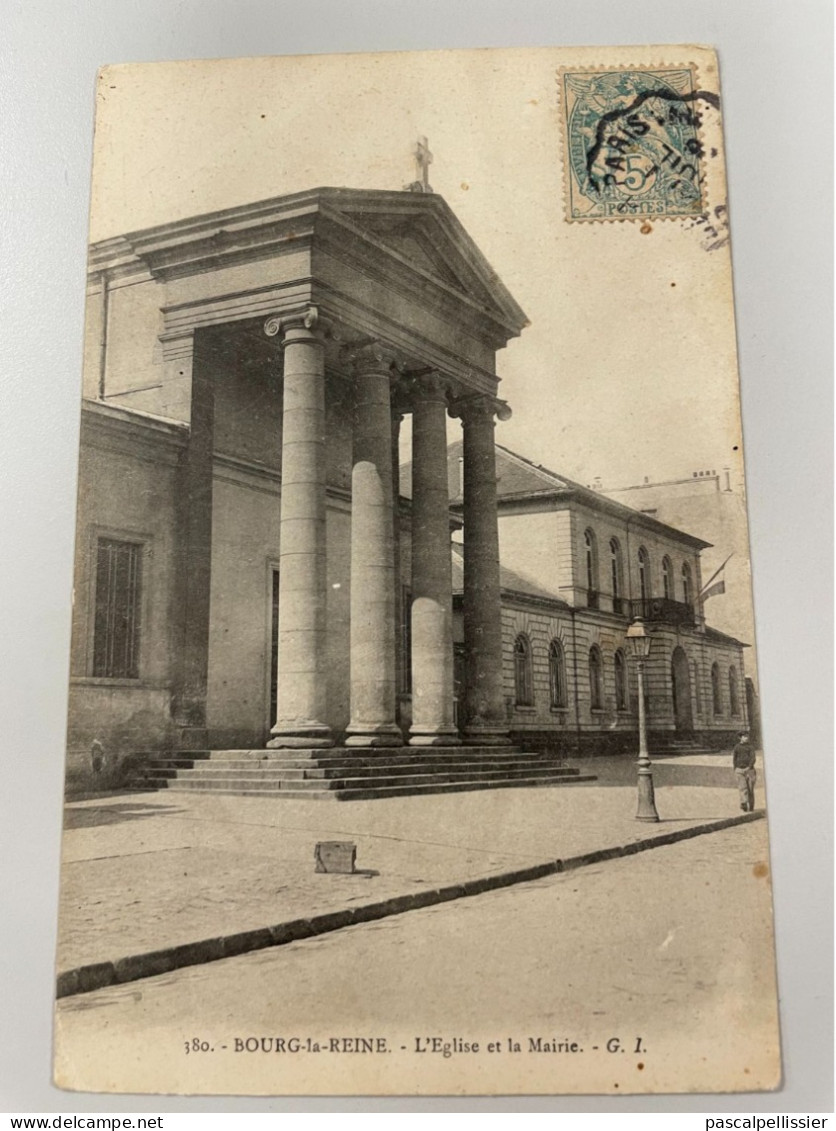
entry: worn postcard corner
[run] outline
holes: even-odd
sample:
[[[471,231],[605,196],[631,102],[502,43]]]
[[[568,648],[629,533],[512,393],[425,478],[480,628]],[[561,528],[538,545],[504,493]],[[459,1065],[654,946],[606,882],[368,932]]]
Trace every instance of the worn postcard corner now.
[[[761,1091],[780,1086],[781,1070],[757,667],[754,640],[717,56],[708,47],[671,45],[271,58],[106,67],[99,73],[93,170],[55,1023],[55,1083],[78,1091],[219,1094],[598,1094]]]

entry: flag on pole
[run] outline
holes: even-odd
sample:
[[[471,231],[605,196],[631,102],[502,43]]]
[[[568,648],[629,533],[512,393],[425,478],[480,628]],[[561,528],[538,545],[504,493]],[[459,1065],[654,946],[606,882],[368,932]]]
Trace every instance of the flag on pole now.
[[[712,575],[699,594],[699,599],[703,601],[714,595],[725,593],[725,583],[724,579],[717,581],[715,580],[719,578],[728,562],[733,555],[733,553],[726,558],[718,569]]]

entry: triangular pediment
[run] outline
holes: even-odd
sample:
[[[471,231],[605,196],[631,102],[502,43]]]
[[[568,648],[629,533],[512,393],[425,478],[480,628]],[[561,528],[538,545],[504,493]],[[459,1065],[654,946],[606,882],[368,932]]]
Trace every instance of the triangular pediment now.
[[[439,195],[418,193],[327,189],[322,192],[326,207],[380,246],[387,249],[411,267],[461,295],[517,333],[528,324],[525,315],[445,201]]]
[[[420,270],[439,279],[452,288],[466,294],[474,292],[485,298],[484,287],[480,287],[478,279],[462,278],[463,271],[456,272],[451,262],[451,256],[444,254],[444,250],[434,244],[425,217],[404,219],[400,217],[361,214],[350,217],[355,224],[376,237],[382,243]]]

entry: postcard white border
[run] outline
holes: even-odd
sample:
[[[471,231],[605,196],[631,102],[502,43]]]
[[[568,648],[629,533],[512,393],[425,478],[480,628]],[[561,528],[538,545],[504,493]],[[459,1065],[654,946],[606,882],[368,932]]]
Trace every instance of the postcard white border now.
[[[831,1111],[832,954],[822,942],[832,936],[832,511],[830,270],[831,153],[829,72],[832,14],[826,0],[780,4],[775,0],[706,0],[697,8],[656,0],[555,4],[549,0],[502,3],[426,0],[407,22],[400,4],[353,0],[349,19],[344,0],[310,0],[304,5],[254,0],[241,12],[232,2],[146,0],[140,8],[90,0],[41,0],[7,14],[3,76],[6,92],[6,251],[12,261],[4,328],[2,486],[6,554],[0,564],[0,590],[5,598],[0,660],[4,702],[2,819],[8,923],[27,904],[28,929],[14,935],[0,1039],[0,1111],[264,1111],[264,1100],[73,1096],[50,1086],[51,999],[68,658],[87,213],[95,71],[104,62],[276,53],[637,42],[714,44],[720,53],[727,151],[762,701],[770,759],[768,779],[786,1084],[779,1094],[736,1097],[568,1098],[521,1100],[273,1100],[268,1110],[349,1111]],[[802,192],[793,152],[811,160]]]

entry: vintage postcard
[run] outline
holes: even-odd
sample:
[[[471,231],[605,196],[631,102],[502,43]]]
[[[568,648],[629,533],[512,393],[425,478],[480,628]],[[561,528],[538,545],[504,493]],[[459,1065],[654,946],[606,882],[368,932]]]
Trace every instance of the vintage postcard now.
[[[757,670],[752,613],[718,60],[711,48],[685,45],[267,58],[105,67],[97,81],[55,1033],[55,1081],[77,1091],[223,1094],[603,1094],[760,1091],[780,1087],[781,1069]]]

